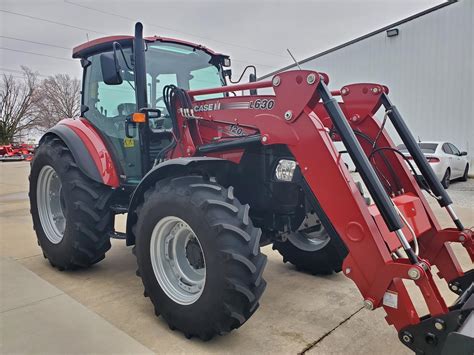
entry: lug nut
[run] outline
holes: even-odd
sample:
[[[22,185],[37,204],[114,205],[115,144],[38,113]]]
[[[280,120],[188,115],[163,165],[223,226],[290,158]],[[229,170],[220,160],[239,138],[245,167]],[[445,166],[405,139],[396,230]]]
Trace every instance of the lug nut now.
[[[345,95],[349,93],[349,89],[345,87],[341,89],[341,94],[344,95]]]
[[[280,77],[279,76],[275,76],[272,80],[273,87],[274,85],[275,87],[279,85],[281,81]]]
[[[418,280],[421,276],[421,274],[417,267],[413,267],[408,270],[408,276],[413,280]]]
[[[464,242],[466,238],[465,237],[465,236],[461,234],[458,239],[460,242]]]
[[[287,121],[292,119],[292,112],[293,111],[289,110],[285,112],[284,117],[286,121],[287,119]]]
[[[267,136],[262,136],[261,140],[263,141],[261,142],[267,142],[268,138]]]

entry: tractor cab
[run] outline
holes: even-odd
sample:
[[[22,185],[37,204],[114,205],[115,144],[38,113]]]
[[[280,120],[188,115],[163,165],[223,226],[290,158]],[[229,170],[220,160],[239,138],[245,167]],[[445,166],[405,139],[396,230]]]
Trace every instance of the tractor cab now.
[[[160,37],[148,37],[144,39],[140,36],[121,36],[107,37],[86,43],[74,49],[73,57],[80,58],[84,69],[83,78],[82,103],[81,116],[87,119],[101,134],[120,173],[121,180],[127,184],[136,185],[153,165],[162,150],[170,144],[173,138],[173,125],[165,104],[163,89],[168,85],[174,85],[185,90],[205,89],[225,85],[223,66],[229,63],[229,57],[214,52],[202,46],[186,42]],[[133,122],[133,113],[146,112],[142,117],[147,122]],[[204,98],[215,98],[224,94],[214,94]]]

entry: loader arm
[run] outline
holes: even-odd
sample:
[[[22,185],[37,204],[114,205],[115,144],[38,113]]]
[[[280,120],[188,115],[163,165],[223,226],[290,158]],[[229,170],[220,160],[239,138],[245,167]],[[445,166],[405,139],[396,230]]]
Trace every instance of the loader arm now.
[[[435,179],[429,167],[395,106],[390,103],[387,87],[376,84],[353,84],[332,92],[327,89],[328,76],[312,71],[292,71],[279,74],[269,81],[187,92],[192,99],[192,107],[176,106],[180,140],[170,157],[182,155],[213,155],[238,162],[244,149],[251,144],[273,145],[278,144],[287,145],[297,164],[295,177],[315,205],[320,206],[336,231],[336,235],[349,251],[343,265],[344,274],[354,281],[363,297],[365,307],[370,310],[383,307],[387,313],[386,320],[396,328],[403,343],[414,351],[429,353],[442,353],[448,334],[457,330],[472,311],[472,271],[463,272],[449,244],[453,242],[461,243],[474,261],[473,231],[464,228],[454,212],[448,195]],[[373,116],[381,105],[385,106],[387,115],[413,156],[430,189],[450,215],[456,228],[441,229],[421,190],[384,128]],[[332,142],[332,138],[342,140],[357,168],[374,202],[368,206]],[[437,266],[440,276],[448,282],[452,290],[461,294],[458,304],[449,309],[433,279],[431,268]],[[273,88],[274,95],[238,96],[198,101],[199,96],[226,92]],[[420,290],[430,314],[419,315],[402,280],[412,280]],[[210,125],[237,127],[238,135],[221,130],[209,137],[211,131],[203,128]],[[413,247],[415,238],[419,245],[418,256]],[[341,96],[342,104],[336,101],[333,96]]]

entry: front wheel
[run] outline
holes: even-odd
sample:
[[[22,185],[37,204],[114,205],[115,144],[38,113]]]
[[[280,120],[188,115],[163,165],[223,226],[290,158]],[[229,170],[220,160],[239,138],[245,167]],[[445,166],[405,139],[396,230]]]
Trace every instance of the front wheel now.
[[[256,310],[266,285],[262,275],[266,261],[266,256],[260,253],[259,243],[261,231],[253,226],[248,214],[249,210],[248,205],[243,205],[234,197],[232,188],[226,189],[215,182],[199,176],[186,176],[167,179],[159,182],[145,193],[144,201],[136,210],[138,220],[133,229],[136,239],[135,253],[137,258],[138,270],[145,289],[145,294],[149,296],[155,308],[155,313],[164,317],[171,329],[180,329],[188,338],[196,336],[206,341],[217,334],[224,334],[242,325]]]
[[[338,251],[330,241],[330,237],[322,226],[323,225],[319,225],[319,229],[309,234],[298,231],[291,233],[285,242],[277,241],[273,242],[273,249],[275,249],[282,255],[284,263],[289,262],[297,267],[298,270],[310,273],[315,275],[319,274],[323,275],[341,271],[342,267],[343,259]]]

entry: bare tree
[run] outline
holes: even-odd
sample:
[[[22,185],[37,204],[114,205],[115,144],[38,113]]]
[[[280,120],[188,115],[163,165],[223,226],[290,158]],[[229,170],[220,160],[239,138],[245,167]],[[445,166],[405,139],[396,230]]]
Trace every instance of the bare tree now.
[[[38,126],[47,129],[51,127],[63,118],[71,118],[79,116],[80,112],[80,80],[73,78],[66,74],[57,74],[44,79],[41,83],[38,93],[39,99],[37,103]]]
[[[24,78],[20,79],[16,78],[12,75],[3,74],[0,80],[0,144],[9,144],[22,132],[31,129],[36,125],[37,117],[36,112],[37,109],[36,104],[39,99],[37,95],[38,83],[38,74],[31,71],[29,68],[22,66]]]

